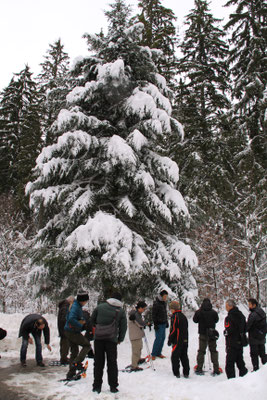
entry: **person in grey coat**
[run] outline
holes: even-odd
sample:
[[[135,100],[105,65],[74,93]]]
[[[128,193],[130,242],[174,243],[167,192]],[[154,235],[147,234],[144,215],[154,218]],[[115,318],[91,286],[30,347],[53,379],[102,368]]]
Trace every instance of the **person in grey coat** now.
[[[260,308],[256,299],[250,298],[248,302],[250,313],[246,325],[246,331],[248,332],[249,336],[250,354],[254,372],[259,369],[259,357],[264,365],[267,361],[267,357],[265,352],[266,330],[266,315],[262,308]]]
[[[147,304],[143,301],[139,301],[136,306],[136,309],[131,311],[129,314],[129,337],[131,342],[132,348],[132,354],[131,371],[137,372],[143,370],[142,368],[138,367],[138,362],[141,357],[141,353],[143,345],[143,341],[142,340],[145,335],[144,330],[146,323],[142,317],[142,313],[146,310]]]

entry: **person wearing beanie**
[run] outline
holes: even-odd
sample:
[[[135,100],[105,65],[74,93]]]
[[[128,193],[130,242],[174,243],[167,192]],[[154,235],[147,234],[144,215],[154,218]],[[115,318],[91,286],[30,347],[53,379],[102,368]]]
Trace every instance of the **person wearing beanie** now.
[[[95,326],[94,350],[95,354],[94,363],[94,374],[93,391],[100,394],[103,380],[103,373],[105,362],[105,358],[107,358],[107,368],[108,382],[112,393],[118,392],[118,377],[117,354],[117,345],[121,343],[124,340],[127,328],[127,318],[121,301],[122,297],[119,292],[114,292],[104,303],[100,303],[95,309],[92,314],[91,320],[93,325]],[[97,335],[98,328],[105,332],[110,333],[110,329],[113,325],[115,321],[115,330],[110,337],[101,337]]]
[[[196,374],[200,375],[204,374],[203,370],[203,366],[207,347],[208,347],[211,355],[211,360],[213,364],[213,374],[218,375],[222,372],[219,366],[217,346],[217,342],[216,341],[218,337],[216,337],[217,332],[215,329],[216,324],[219,320],[218,313],[213,309],[209,298],[204,298],[200,309],[196,311],[193,317],[193,322],[198,323],[199,343],[199,348],[197,356],[197,365],[195,371]]]
[[[82,362],[88,353],[90,349],[90,343],[87,338],[80,333],[85,329],[86,322],[84,318],[83,313],[82,307],[88,302],[89,298],[88,294],[82,291],[80,291],[74,301],[70,306],[69,310],[67,314],[66,323],[64,329],[64,333],[69,342],[71,351],[69,366],[69,370],[66,377],[67,379],[71,380],[76,373],[76,369],[82,369]],[[83,347],[79,353],[79,346]]]
[[[171,358],[173,375],[180,379],[180,361],[183,368],[183,374],[185,378],[188,378],[190,369],[188,355],[188,321],[186,317],[181,310],[180,303],[177,301],[172,301],[169,306],[172,314],[171,319],[171,323],[169,335],[168,340],[168,346],[172,346],[172,351]]]
[[[155,332],[155,338],[152,350],[152,358],[154,361],[156,357],[161,358],[166,358],[161,352],[164,344],[166,332],[165,332],[168,327],[168,323],[167,312],[166,304],[168,296],[168,292],[166,290],[162,290],[156,299],[153,304],[152,311],[152,318],[154,326]]]
[[[144,330],[146,323],[142,317],[142,313],[146,310],[147,304],[143,301],[139,301],[136,306],[136,308],[129,313],[129,337],[131,342],[132,350],[132,354],[131,371],[138,372],[144,370],[137,365],[141,357],[141,353],[143,345],[142,339],[145,335]]]

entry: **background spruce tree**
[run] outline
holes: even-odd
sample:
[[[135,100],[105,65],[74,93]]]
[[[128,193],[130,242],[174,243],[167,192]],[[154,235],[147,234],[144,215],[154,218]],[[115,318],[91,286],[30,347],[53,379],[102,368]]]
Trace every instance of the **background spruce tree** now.
[[[58,139],[54,136],[51,126],[55,120],[61,108],[63,108],[65,104],[65,100],[67,93],[70,88],[69,65],[69,56],[64,50],[64,46],[61,42],[60,38],[52,44],[50,44],[47,53],[44,57],[45,61],[41,63],[42,70],[38,77],[40,90],[45,99],[43,113],[43,129],[46,133],[45,140],[45,144],[49,145],[53,143]]]
[[[180,46],[182,56],[179,62],[179,71],[181,76],[177,91],[176,106],[177,116],[184,126],[185,132],[185,141],[180,144],[171,143],[171,151],[175,156],[181,172],[181,178],[179,186],[191,205],[193,214],[203,219],[215,218],[220,206],[220,195],[224,196],[227,192],[230,196],[229,172],[225,167],[225,160],[221,158],[225,140],[220,129],[222,118],[230,107],[230,103],[227,97],[228,85],[228,76],[226,59],[228,55],[228,46],[224,39],[225,34],[218,25],[220,20],[214,18],[210,12],[206,0],[195,0],[195,8],[187,15],[185,23],[187,27],[183,40]]]
[[[133,21],[138,21],[144,24],[144,29],[141,44],[150,48],[156,48],[162,51],[162,56],[159,57],[156,63],[159,73],[163,75],[167,81],[168,84],[174,84],[173,80],[177,71],[177,58],[175,54],[175,51],[177,43],[177,37],[176,28],[174,24],[177,19],[172,10],[163,6],[160,0],[142,0],[138,2],[138,6],[140,9],[140,14],[133,18]]]
[[[41,142],[40,109],[40,96],[37,90],[37,84],[32,78],[32,73],[27,65],[20,73],[14,75],[10,83],[4,90],[1,97],[0,108],[0,133],[1,137],[0,148],[1,169],[0,173],[1,191],[12,192],[19,206],[27,210],[27,201],[25,197],[25,185],[29,180],[31,176],[31,170],[35,163],[35,160],[40,150]]]
[[[109,286],[118,286],[129,296],[143,295],[150,296],[161,287],[167,287],[188,306],[195,305],[196,287],[192,272],[197,263],[196,257],[188,245],[179,240],[179,227],[188,212],[177,186],[179,176],[177,164],[168,157],[164,137],[174,134],[181,138],[183,131],[178,121],[172,117],[172,108],[166,95],[169,91],[164,77],[158,74],[153,59],[159,53],[137,43],[143,29],[143,24],[139,23],[129,27],[129,9],[122,0],[117,0],[106,14],[109,24],[108,35],[86,35],[90,50],[94,54],[77,63],[74,69],[79,76],[83,73],[83,84],[74,88],[67,96],[67,109],[61,110],[56,122],[58,133],[58,142],[43,149],[37,160],[34,181],[28,184],[27,190],[31,195],[31,205],[36,215],[42,210],[44,225],[37,235],[42,262],[47,268],[51,284],[67,288],[75,280],[90,281],[90,286],[103,291]]]

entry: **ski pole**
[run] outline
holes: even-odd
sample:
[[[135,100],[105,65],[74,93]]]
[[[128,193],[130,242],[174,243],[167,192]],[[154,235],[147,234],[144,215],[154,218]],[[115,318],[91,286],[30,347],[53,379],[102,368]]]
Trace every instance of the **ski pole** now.
[[[144,338],[147,350],[149,357],[150,364],[152,369],[155,371],[155,369],[151,354],[149,347],[148,341],[146,335],[144,331]]]

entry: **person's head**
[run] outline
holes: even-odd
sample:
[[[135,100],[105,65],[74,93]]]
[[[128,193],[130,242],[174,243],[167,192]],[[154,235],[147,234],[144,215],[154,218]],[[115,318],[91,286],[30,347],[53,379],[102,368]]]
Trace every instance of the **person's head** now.
[[[120,301],[122,300],[122,296],[120,292],[118,292],[114,291],[111,295],[111,298],[116,299]]]
[[[181,306],[179,301],[172,301],[169,306],[171,312],[174,313],[181,310]]]
[[[139,301],[136,306],[136,310],[141,314],[146,310],[147,304],[143,301]]]
[[[167,301],[168,296],[168,292],[166,290],[162,290],[160,293],[160,295],[163,301]]]
[[[42,330],[45,328],[45,323],[43,319],[41,318],[36,321],[36,325],[37,329]]]
[[[236,307],[236,304],[234,300],[230,299],[229,298],[226,302],[225,306],[227,311],[228,312],[235,307]]]
[[[250,310],[252,310],[258,306],[258,303],[256,299],[252,298],[251,298],[249,299],[248,300],[248,305]]]
[[[83,306],[88,302],[89,298],[88,294],[87,293],[83,291],[79,291],[77,295],[77,301],[81,304],[79,305]]]

